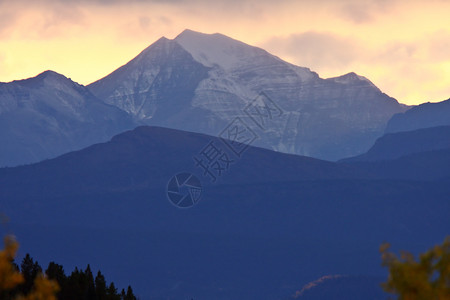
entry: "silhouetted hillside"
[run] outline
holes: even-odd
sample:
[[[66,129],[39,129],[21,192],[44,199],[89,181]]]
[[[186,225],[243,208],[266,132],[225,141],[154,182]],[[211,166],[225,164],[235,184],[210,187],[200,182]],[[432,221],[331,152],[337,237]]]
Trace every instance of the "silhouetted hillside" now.
[[[389,120],[385,133],[391,133],[405,131],[409,131],[423,128],[427,128],[441,126],[446,126],[450,125],[450,99],[436,103],[425,103],[414,107],[403,113],[399,113],[395,115]]]
[[[160,128],[141,127],[114,137],[110,142],[96,145],[30,166],[0,169],[0,210],[12,218],[10,228],[20,239],[23,251],[33,253],[41,262],[58,261],[69,268],[91,262],[113,281],[122,286],[131,284],[136,295],[143,299],[267,299],[288,298],[304,285],[326,274],[386,276],[385,270],[381,270],[378,246],[385,241],[391,241],[397,247],[415,252],[425,250],[448,233],[450,204],[448,197],[450,190],[447,162],[435,154],[415,158],[418,163],[410,166],[408,173],[421,175],[411,180],[401,174],[394,179],[379,165],[338,164],[250,147],[238,158],[218,139],[203,135]],[[167,182],[178,172],[190,172],[198,177],[203,187],[201,200],[193,207],[185,209],[176,208],[167,198]],[[211,142],[234,160],[214,183],[194,161]],[[426,181],[418,180],[427,168],[432,174]],[[430,181],[438,173],[441,179]],[[436,173],[432,172],[434,167],[442,168]],[[434,159],[435,165],[429,165],[429,159]]]
[[[342,160],[341,162],[375,161],[390,160],[399,158],[406,155],[437,150],[450,149],[450,126],[441,126],[439,127],[435,127],[395,133],[387,134],[377,140],[374,145],[367,153],[354,157]]]

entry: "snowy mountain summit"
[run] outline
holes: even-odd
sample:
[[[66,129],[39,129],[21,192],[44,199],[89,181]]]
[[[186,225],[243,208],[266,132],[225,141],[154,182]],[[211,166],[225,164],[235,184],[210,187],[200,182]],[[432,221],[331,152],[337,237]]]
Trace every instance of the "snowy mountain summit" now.
[[[93,144],[107,141],[114,135],[128,128],[132,128],[134,124],[129,115],[122,111],[97,99],[87,88],[76,83],[62,75],[52,71],[46,71],[32,78],[5,83],[0,83],[0,167],[7,166],[13,166],[31,163],[54,157],[70,151],[78,150]]]
[[[307,68],[288,63],[260,48],[248,45],[221,34],[204,34],[186,29],[174,39],[161,38],[145,49],[132,60],[109,75],[85,87],[74,82],[62,75],[51,71],[44,72],[33,78],[0,84],[0,166],[12,166],[39,161],[110,139],[113,135],[140,125],[153,125],[219,136],[232,126],[239,126],[251,135],[251,144],[273,150],[331,160],[358,155],[368,150],[377,138],[381,136],[389,119],[396,113],[405,111],[406,107],[383,93],[365,77],[352,73],[335,78],[323,79],[316,73]]]
[[[242,42],[233,39],[221,34],[217,33],[209,35],[186,29],[173,40],[180,45],[188,52],[190,53],[195,60],[208,67],[218,67],[224,70],[230,71],[242,68],[250,67],[254,65],[261,65],[283,63],[283,61],[260,48],[250,46]],[[303,75],[317,77],[315,73],[311,73],[309,69],[305,68],[297,68],[303,70]]]
[[[161,38],[142,52],[130,62],[104,78],[88,86],[97,97],[128,112],[140,123],[215,135],[220,134],[237,116],[259,136],[253,144],[275,150],[332,160],[364,153],[382,133],[387,122],[393,114],[404,111],[405,106],[383,93],[366,78],[353,73],[330,79],[323,79],[309,69],[288,63],[260,48],[251,46],[221,34],[205,34],[186,29],[173,40]],[[263,129],[245,109],[262,93],[271,100],[271,105],[276,105],[283,113],[269,121]]]

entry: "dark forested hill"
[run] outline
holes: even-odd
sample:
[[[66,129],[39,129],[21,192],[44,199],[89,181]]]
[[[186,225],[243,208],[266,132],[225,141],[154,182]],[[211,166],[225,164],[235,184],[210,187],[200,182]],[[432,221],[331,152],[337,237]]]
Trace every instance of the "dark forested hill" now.
[[[420,174],[416,177],[399,173],[394,176],[375,162],[370,165],[332,163],[304,157],[279,153],[198,134],[154,127],[141,127],[114,137],[110,142],[93,146],[33,165],[0,169],[0,210],[8,215],[12,221],[10,227],[18,237],[24,251],[32,253],[43,263],[54,259],[68,267],[89,263],[119,285],[131,284],[140,299],[269,299],[288,298],[306,284],[328,274],[386,276],[385,271],[381,269],[378,248],[381,243],[390,240],[395,248],[408,249],[414,252],[425,250],[448,234],[450,203],[449,169],[440,167],[438,174],[432,169],[447,164],[447,156],[418,154],[407,174]],[[179,172],[189,172],[197,177],[203,188],[200,201],[192,207],[180,209],[169,202],[167,195],[168,181]],[[207,166],[207,157],[214,158],[224,168],[219,176],[216,164],[204,169],[198,161]],[[192,186],[183,186],[178,193],[193,194]],[[406,163],[402,158],[390,164],[391,169]]]
[[[344,162],[369,161],[377,161],[397,159],[403,156],[413,154],[430,151],[450,149],[450,126],[440,126],[438,127],[434,127],[387,134],[377,140],[372,148],[368,152],[358,156],[342,160]]]
[[[450,125],[450,99],[435,103],[426,103],[416,106],[405,112],[394,115],[389,121],[385,133],[391,133],[405,131],[409,131],[423,128],[427,128],[441,126],[446,126]]]

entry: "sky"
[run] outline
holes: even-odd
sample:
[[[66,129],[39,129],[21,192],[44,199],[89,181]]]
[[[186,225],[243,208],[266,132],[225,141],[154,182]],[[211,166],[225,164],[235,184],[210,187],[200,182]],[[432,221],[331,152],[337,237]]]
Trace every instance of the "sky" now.
[[[310,68],[324,78],[355,72],[368,78],[384,92],[405,104],[417,104],[425,102],[437,102],[450,98],[450,0],[281,0],[275,1],[263,0],[46,0],[0,0],[0,83],[32,77],[46,70],[53,70],[85,85],[103,77],[127,62],[160,37],[174,38],[186,28],[205,33],[221,33],[249,44],[260,47],[281,58],[294,64]]]

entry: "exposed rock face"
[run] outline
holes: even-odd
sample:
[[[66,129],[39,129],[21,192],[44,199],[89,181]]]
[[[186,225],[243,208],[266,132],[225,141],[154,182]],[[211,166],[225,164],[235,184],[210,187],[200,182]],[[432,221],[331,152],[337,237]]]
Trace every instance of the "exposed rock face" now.
[[[134,59],[108,76],[90,85],[91,91],[101,99],[126,111],[141,123],[217,135],[236,117],[240,117],[259,137],[253,144],[274,150],[332,160],[359,154],[367,151],[384,131],[386,124],[393,114],[405,111],[406,107],[382,92],[366,78],[350,73],[340,77],[323,79],[309,69],[290,64],[257,47],[253,47],[219,34],[209,35],[186,30],[173,40],[162,38],[146,49]],[[265,112],[266,119],[263,128],[254,122],[244,110],[249,104],[255,119],[263,117],[255,115],[258,107],[260,112]],[[262,91],[276,107],[271,116],[264,105],[268,103],[261,95]]]
[[[367,79],[352,73],[337,78],[323,79],[309,69],[292,65],[257,47],[253,47],[219,34],[208,35],[187,30],[171,41],[163,37],[146,49],[130,62],[106,77],[90,85],[86,88],[57,73],[47,71],[34,78],[8,83],[0,83],[0,166],[10,166],[35,162],[85,147],[92,144],[106,141],[114,135],[139,125],[153,125],[219,136],[239,116],[240,131],[251,131],[256,138],[252,145],[283,152],[310,156],[323,159],[333,160],[365,153],[385,130],[385,126],[392,115],[405,111],[406,107],[383,93]]]
[[[131,119],[125,112],[104,103],[91,94],[87,88],[77,84],[65,77],[52,71],[47,71],[33,78],[9,83],[0,83],[0,166],[12,166],[30,163],[57,156],[70,151],[77,150],[92,144],[106,141],[122,130],[133,127]]]

